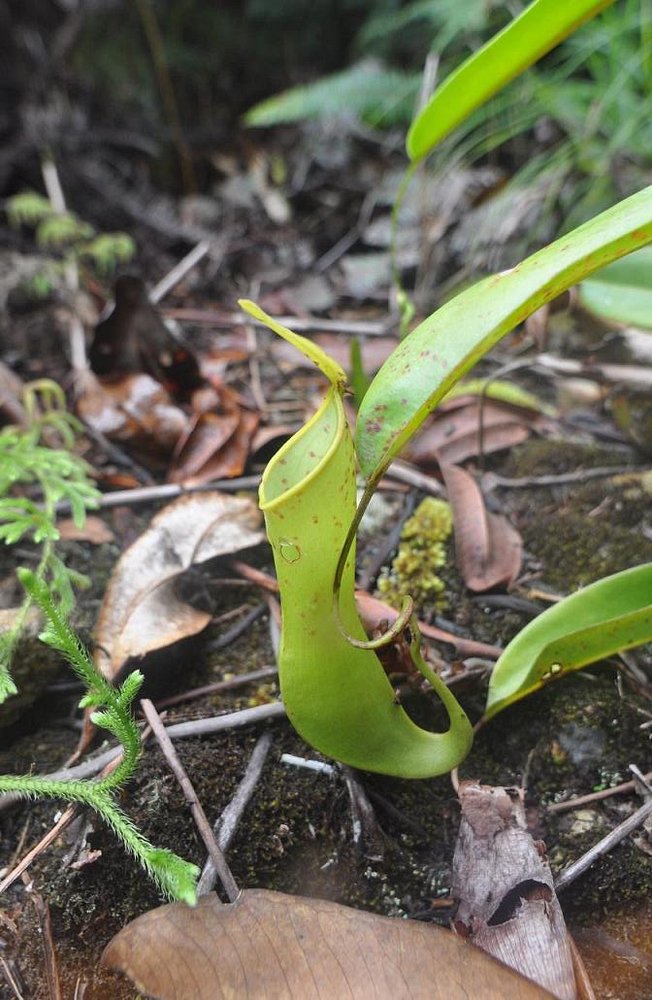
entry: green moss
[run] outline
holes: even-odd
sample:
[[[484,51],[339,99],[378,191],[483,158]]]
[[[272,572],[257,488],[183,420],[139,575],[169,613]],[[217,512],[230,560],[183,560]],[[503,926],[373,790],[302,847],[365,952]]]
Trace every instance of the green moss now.
[[[443,580],[434,571],[446,565],[447,555],[446,543],[452,533],[452,515],[450,505],[442,500],[428,497],[420,503],[413,515],[406,521],[402,531],[398,551],[389,571],[384,571],[379,578],[377,589],[379,595],[392,606],[400,608],[404,597],[410,594],[418,607],[430,605],[439,608],[445,607],[446,601],[443,595],[445,587]]]

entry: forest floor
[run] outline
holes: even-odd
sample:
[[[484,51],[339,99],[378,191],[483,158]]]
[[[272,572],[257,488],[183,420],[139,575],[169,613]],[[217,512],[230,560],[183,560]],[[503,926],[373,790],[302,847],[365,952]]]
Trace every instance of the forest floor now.
[[[256,483],[273,449],[313,413],[323,382],[268,333],[246,322],[235,301],[245,295],[321,342],[349,368],[351,333],[361,342],[364,372],[372,375],[398,340],[388,245],[389,219],[398,173],[396,149],[354,134],[336,146],[323,128],[309,128],[295,147],[290,136],[219,162],[210,194],[174,200],[120,187],[105,165],[60,178],[72,208],[100,229],[129,231],[139,249],[128,269],[152,287],[198,242],[207,250],[158,303],[161,316],[174,320],[217,398],[205,437],[185,449],[158,436],[163,416],[156,410],[154,429],[130,426],[107,447],[96,381],[71,370],[69,343],[71,305],[58,290],[42,301],[28,296],[23,279],[45,265],[27,230],[9,231],[3,256],[3,361],[24,383],[46,377],[59,381],[86,425],[78,444],[105,495],[173,482],[198,484],[235,478],[239,496],[256,497]],[[432,489],[440,493],[438,452],[466,435],[455,459],[481,484],[487,509],[508,519],[522,541],[522,560],[510,584],[473,592],[465,585],[452,535],[446,542],[442,599],[419,606],[419,618],[464,640],[503,648],[524,625],[560,597],[611,573],[651,560],[649,395],[604,377],[605,362],[641,364],[624,336],[565,301],[541,323],[510,335],[478,369],[534,394],[541,410],[496,404],[510,430],[501,442],[477,430],[484,414],[475,397],[433,421],[439,444],[425,437],[407,457],[412,470],[428,477],[416,488],[405,471],[382,481],[378,509],[361,534],[358,556],[362,582],[371,595],[395,553],[385,540]],[[322,898],[387,915],[448,924],[453,912],[448,890],[460,809],[449,776],[419,782],[359,774],[375,815],[358,840],[342,773],[328,775],[284,763],[282,753],[321,761],[280,715],[257,724],[179,741],[176,748],[212,824],[230,802],[263,732],[272,734],[264,766],[226,856],[238,885]],[[555,876],[641,804],[634,789],[611,795],[609,789],[631,779],[630,766],[651,770],[652,650],[646,647],[572,675],[501,712],[478,736],[459,776],[524,789],[528,827],[544,844]],[[107,829],[83,811],[5,893],[0,914],[1,997],[46,998],[48,953],[55,956],[63,997],[126,999],[139,995],[126,979],[99,967],[99,957],[113,935],[131,919],[162,903],[156,889]],[[139,659],[154,703],[168,699],[166,725],[275,704],[278,699],[271,597],[232,558],[273,575],[269,545],[263,543],[191,567],[182,580],[184,600],[206,614],[207,626]],[[643,826],[564,890],[559,898],[600,998],[652,999],[652,842]],[[516,218],[511,242],[491,246],[468,243],[486,199],[501,180],[485,168],[417,182],[403,217],[399,257],[405,284],[416,285],[418,315],[428,315],[441,288],[446,292],[468,280],[480,259],[501,267],[518,260],[524,235]],[[16,674],[22,700],[6,702],[0,722],[0,771],[46,773],[62,767],[78,746],[81,724],[76,707],[81,694],[63,663],[43,654],[32,633],[20,646]],[[97,641],[97,621],[119,558],[147,529],[168,500],[155,493],[143,503],[128,491],[119,503],[92,512],[106,527],[105,535],[64,538],[58,547],[68,566],[90,577],[91,587],[80,593],[72,621],[90,647]],[[147,838],[202,866],[206,854],[178,784],[155,740],[149,737],[138,772],[120,800]],[[6,875],[54,824],[58,805],[34,802],[2,808],[0,874]],[[455,691],[474,722],[482,714],[490,660],[432,639],[431,651],[458,680]],[[36,549],[19,544],[0,553],[0,602],[9,609],[20,600],[15,566],[34,563]],[[88,339],[111,289],[82,273]],[[193,402],[176,371],[166,399],[186,421]],[[159,360],[170,346],[154,323],[148,348]],[[237,451],[226,456],[216,443],[237,429],[243,432]],[[596,791],[604,797],[565,812],[559,804]],[[235,684],[182,700],[184,692],[236,678]],[[429,712],[429,695],[411,692],[412,713]],[[564,375],[561,362],[571,360],[577,370]],[[240,686],[237,677],[262,670]],[[541,354],[560,363],[543,367]]]

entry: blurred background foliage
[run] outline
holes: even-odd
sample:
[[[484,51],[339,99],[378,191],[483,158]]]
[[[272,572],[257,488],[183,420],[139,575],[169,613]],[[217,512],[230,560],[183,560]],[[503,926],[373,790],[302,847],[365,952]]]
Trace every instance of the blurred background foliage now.
[[[436,53],[439,79],[525,7],[523,0],[347,0],[221,0],[217,3],[187,0],[0,0],[0,51],[5,48],[1,126],[4,142],[90,148],[95,143],[140,147],[150,154],[155,181],[172,190],[183,183],[168,153],[181,134],[195,162],[209,147],[226,142],[241,124],[268,126],[315,118],[356,119],[365,129],[405,129],[413,114],[427,54]],[[652,0],[618,0],[474,117],[437,154],[445,162],[499,163],[523,186],[546,177],[545,189],[569,227],[643,183],[652,166]],[[0,185],[10,188],[20,159],[7,153],[0,160]]]

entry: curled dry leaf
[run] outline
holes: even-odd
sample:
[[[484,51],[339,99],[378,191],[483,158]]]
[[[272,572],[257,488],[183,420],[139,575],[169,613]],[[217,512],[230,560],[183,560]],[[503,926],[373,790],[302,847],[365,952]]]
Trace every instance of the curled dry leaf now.
[[[442,464],[441,469],[453,515],[456,558],[461,575],[467,587],[475,591],[483,591],[499,585],[509,585],[514,581],[520,569],[522,557],[522,541],[520,535],[504,516],[491,513],[486,508],[480,488],[469,473],[456,466]]]
[[[202,897],[195,909],[176,902],[144,914],[121,930],[104,951],[102,963],[127,973],[140,990],[161,1000],[218,1000],[232,996],[242,1000],[265,1000],[272,997],[287,1000],[404,1000],[468,1000],[472,996],[488,1000],[545,1000],[550,994],[488,957],[485,953],[440,927],[379,916],[322,900],[294,897],[267,890],[246,890],[234,904],[223,905],[214,894]]]
[[[243,472],[249,453],[252,439],[260,421],[258,413],[244,408],[237,393],[225,386],[220,386],[218,390],[219,401],[212,411],[201,413],[193,423],[191,429],[178,445],[168,476],[169,481],[183,483],[188,486],[202,484],[216,478],[225,478],[237,476]]]
[[[462,782],[459,793],[462,817],[453,863],[452,893],[460,901],[453,925],[458,933],[548,990],[561,1000],[575,1000],[577,995],[571,943],[555,891],[552,877],[541,842],[535,843],[527,830],[521,792],[517,789],[484,786],[472,781]]]
[[[181,574],[191,566],[220,556],[232,554],[262,541],[264,534],[259,530],[260,514],[253,500],[209,492],[180,498],[159,512],[143,535],[122,555],[115,568],[104,598],[96,630],[96,663],[106,678],[113,680],[129,658],[142,656],[200,632],[210,622],[211,614],[196,609],[179,599],[176,593],[176,584]]]

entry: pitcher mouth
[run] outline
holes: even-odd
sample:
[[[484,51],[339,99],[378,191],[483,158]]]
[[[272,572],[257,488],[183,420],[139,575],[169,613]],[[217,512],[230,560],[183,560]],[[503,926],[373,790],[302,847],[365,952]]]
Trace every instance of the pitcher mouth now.
[[[339,389],[332,385],[319,408],[306,424],[287,441],[272,458],[264,471],[259,490],[259,507],[264,512],[269,511],[295,494],[319,474],[339,444],[346,429],[346,419]],[[328,410],[332,411],[332,419],[328,418]]]

